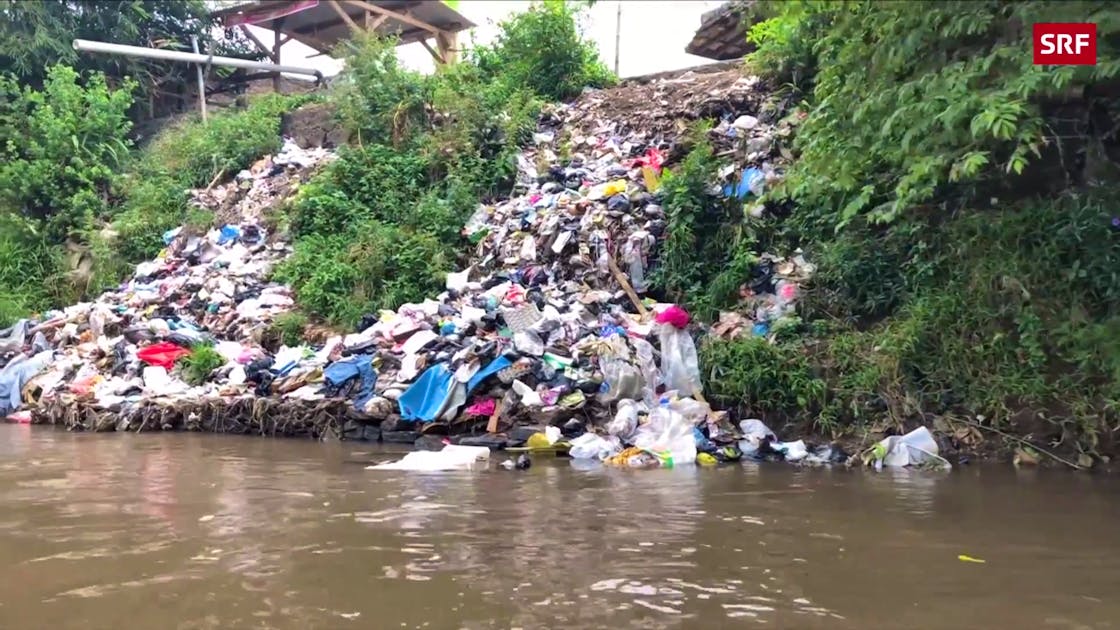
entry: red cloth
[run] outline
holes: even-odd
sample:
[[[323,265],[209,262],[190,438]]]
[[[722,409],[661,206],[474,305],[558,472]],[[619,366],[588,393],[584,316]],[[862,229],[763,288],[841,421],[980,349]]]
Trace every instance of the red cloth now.
[[[676,305],[671,305],[656,314],[655,319],[658,323],[665,324],[669,324],[679,329],[684,329],[690,323],[690,315],[682,308]]]
[[[646,152],[644,156],[636,158],[632,162],[632,167],[641,166],[647,166],[653,169],[656,173],[660,173],[665,159],[663,154],[657,149],[650,147]]]
[[[178,359],[189,354],[189,351],[179,346],[169,342],[162,342],[145,347],[138,351],[137,355],[140,360],[150,365],[162,367],[170,371]]]

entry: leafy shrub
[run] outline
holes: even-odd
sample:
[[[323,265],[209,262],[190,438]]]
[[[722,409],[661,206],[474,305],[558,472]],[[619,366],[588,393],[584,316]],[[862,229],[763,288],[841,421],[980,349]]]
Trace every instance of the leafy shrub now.
[[[254,99],[245,109],[214,113],[205,125],[193,117],[161,132],[145,150],[140,170],[143,174],[147,168],[161,175],[170,175],[185,188],[205,186],[219,174],[231,177],[261,157],[278,151],[281,145],[280,128],[282,115],[314,97],[304,95],[294,96],[267,94]]]
[[[772,345],[762,338],[752,337],[732,341],[708,340],[699,347],[705,391],[711,399],[728,406],[741,405],[754,412],[772,411],[794,412],[819,410],[824,402],[826,383],[814,374],[804,349],[794,345]]]
[[[211,372],[225,364],[225,360],[213,345],[201,344],[193,348],[189,354],[181,358],[179,362],[183,380],[194,387],[205,383]]]
[[[131,126],[126,114],[132,103],[132,82],[126,82],[118,89],[110,89],[102,75],[93,74],[81,85],[77,72],[65,66],[55,66],[49,70],[43,90],[26,87],[21,89],[12,76],[0,78],[0,205],[44,223],[49,239],[62,240],[104,212],[111,187],[120,169],[128,161],[130,145],[127,134]]]
[[[311,312],[323,315],[336,324],[352,326],[366,313],[378,309],[394,309],[407,302],[421,300],[439,290],[450,265],[444,249],[434,237],[371,220],[359,225],[353,235],[331,235],[311,234],[297,241],[293,254],[277,268],[274,279],[290,284],[294,289],[300,305]]]
[[[51,305],[54,296],[51,289],[58,285],[49,280],[58,274],[61,263],[58,250],[51,248],[44,236],[36,231],[33,222],[13,215],[0,212],[0,327],[6,327],[18,319],[46,309]]]
[[[578,95],[584,87],[604,87],[614,83],[615,78],[600,60],[594,44],[581,36],[576,21],[577,11],[574,6],[562,1],[551,0],[539,3],[499,24],[500,33],[494,43],[488,47],[475,47],[472,51],[472,58],[486,78],[501,81],[513,86],[524,86],[546,99],[561,100]]]
[[[395,40],[359,33],[342,51],[346,59],[346,71],[339,81],[337,97],[340,116],[351,132],[356,133],[360,145],[378,143],[401,148],[427,125],[427,117],[424,106],[428,101],[426,82],[422,75],[404,68],[397,57]]]
[[[282,344],[292,347],[296,346],[302,343],[303,339],[303,333],[309,322],[308,317],[304,314],[297,311],[293,311],[279,314],[273,322],[271,327],[273,332]]]
[[[1099,105],[1116,114],[1116,100],[1105,91],[1082,90],[1114,80],[1120,73],[1114,39],[1120,28],[1110,2],[931,3],[844,3],[788,2],[777,6],[774,17],[753,27],[749,36],[760,48],[749,60],[759,71],[787,71],[780,59],[796,59],[804,71],[799,86],[812,90],[796,145],[800,155],[777,194],[789,196],[841,227],[862,215],[873,223],[892,222],[924,204],[983,198],[996,185],[1013,192],[1031,187],[1008,184],[1051,146],[1047,162],[1062,162],[1056,146],[1076,147],[1062,137],[1062,114],[1049,104],[1071,94],[1087,94],[1089,110]],[[1087,21],[1098,22],[1101,64],[1097,66],[1033,66],[1029,23]],[[1063,174],[1053,172],[1036,180],[1061,186]],[[776,75],[778,81],[795,79],[789,75]],[[1084,127],[1068,136],[1086,135]],[[867,42],[884,42],[871,48]]]

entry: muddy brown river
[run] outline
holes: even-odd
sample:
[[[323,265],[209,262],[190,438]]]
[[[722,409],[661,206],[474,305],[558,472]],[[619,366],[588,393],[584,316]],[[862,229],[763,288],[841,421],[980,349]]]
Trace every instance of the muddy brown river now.
[[[365,470],[365,463],[392,458],[393,452],[359,445],[202,435],[70,434],[37,427],[4,425],[0,435],[0,628],[665,628],[748,627],[795,628],[1120,628],[1120,482],[1116,478],[1002,467],[967,467],[944,473],[798,469],[779,464],[647,471],[617,470],[538,457],[528,472],[494,470],[432,474]]]

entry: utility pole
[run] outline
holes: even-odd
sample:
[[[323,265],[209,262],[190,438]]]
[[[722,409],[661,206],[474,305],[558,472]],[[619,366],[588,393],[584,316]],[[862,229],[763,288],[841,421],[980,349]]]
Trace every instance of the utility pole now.
[[[616,19],[615,55],[614,64],[614,72],[617,77],[619,74],[620,44],[621,23],[622,5],[622,1],[618,0],[617,4]]]

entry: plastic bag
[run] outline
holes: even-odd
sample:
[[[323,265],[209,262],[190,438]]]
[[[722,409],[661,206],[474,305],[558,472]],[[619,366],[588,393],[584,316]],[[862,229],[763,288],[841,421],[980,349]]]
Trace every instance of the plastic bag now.
[[[606,429],[608,433],[621,439],[626,440],[634,433],[638,425],[638,404],[633,400],[626,399],[619,402],[618,409],[612,421],[607,424]]]
[[[513,339],[515,348],[520,352],[527,355],[536,356],[541,356],[544,352],[545,346],[539,335],[532,330],[522,330],[514,334]]]
[[[170,370],[178,359],[191,353],[187,350],[174,344],[164,342],[151,345],[141,349],[137,352],[137,356],[140,360],[149,365],[161,367],[166,370]]]
[[[660,324],[660,341],[662,357],[661,366],[663,381],[667,388],[677,390],[681,396],[693,396],[702,392],[697,352],[694,342],[687,331],[678,329],[669,324]]]
[[[643,382],[641,372],[634,366],[621,359],[615,358],[601,359],[601,367],[604,377],[603,389],[600,398],[601,402],[612,402],[618,400],[635,398],[642,394]]]
[[[595,459],[602,460],[621,452],[621,445],[618,438],[612,436],[607,438],[591,433],[586,433],[571,441],[569,455],[575,459]]]
[[[644,381],[643,400],[650,408],[654,407],[658,403],[656,392],[657,385],[662,382],[662,375],[656,364],[654,347],[644,339],[632,338],[631,342],[635,348],[639,367]]]
[[[667,467],[694,462],[697,454],[695,439],[693,433],[693,425],[685,415],[667,405],[663,405],[653,410],[650,414],[648,423],[639,427],[633,441],[635,446],[656,455],[663,465]]]
[[[740,426],[743,436],[738,445],[743,454],[747,456],[754,456],[758,451],[762,444],[768,440],[773,441],[777,440],[776,436],[772,430],[760,420],[756,419],[748,419],[740,422]]]

